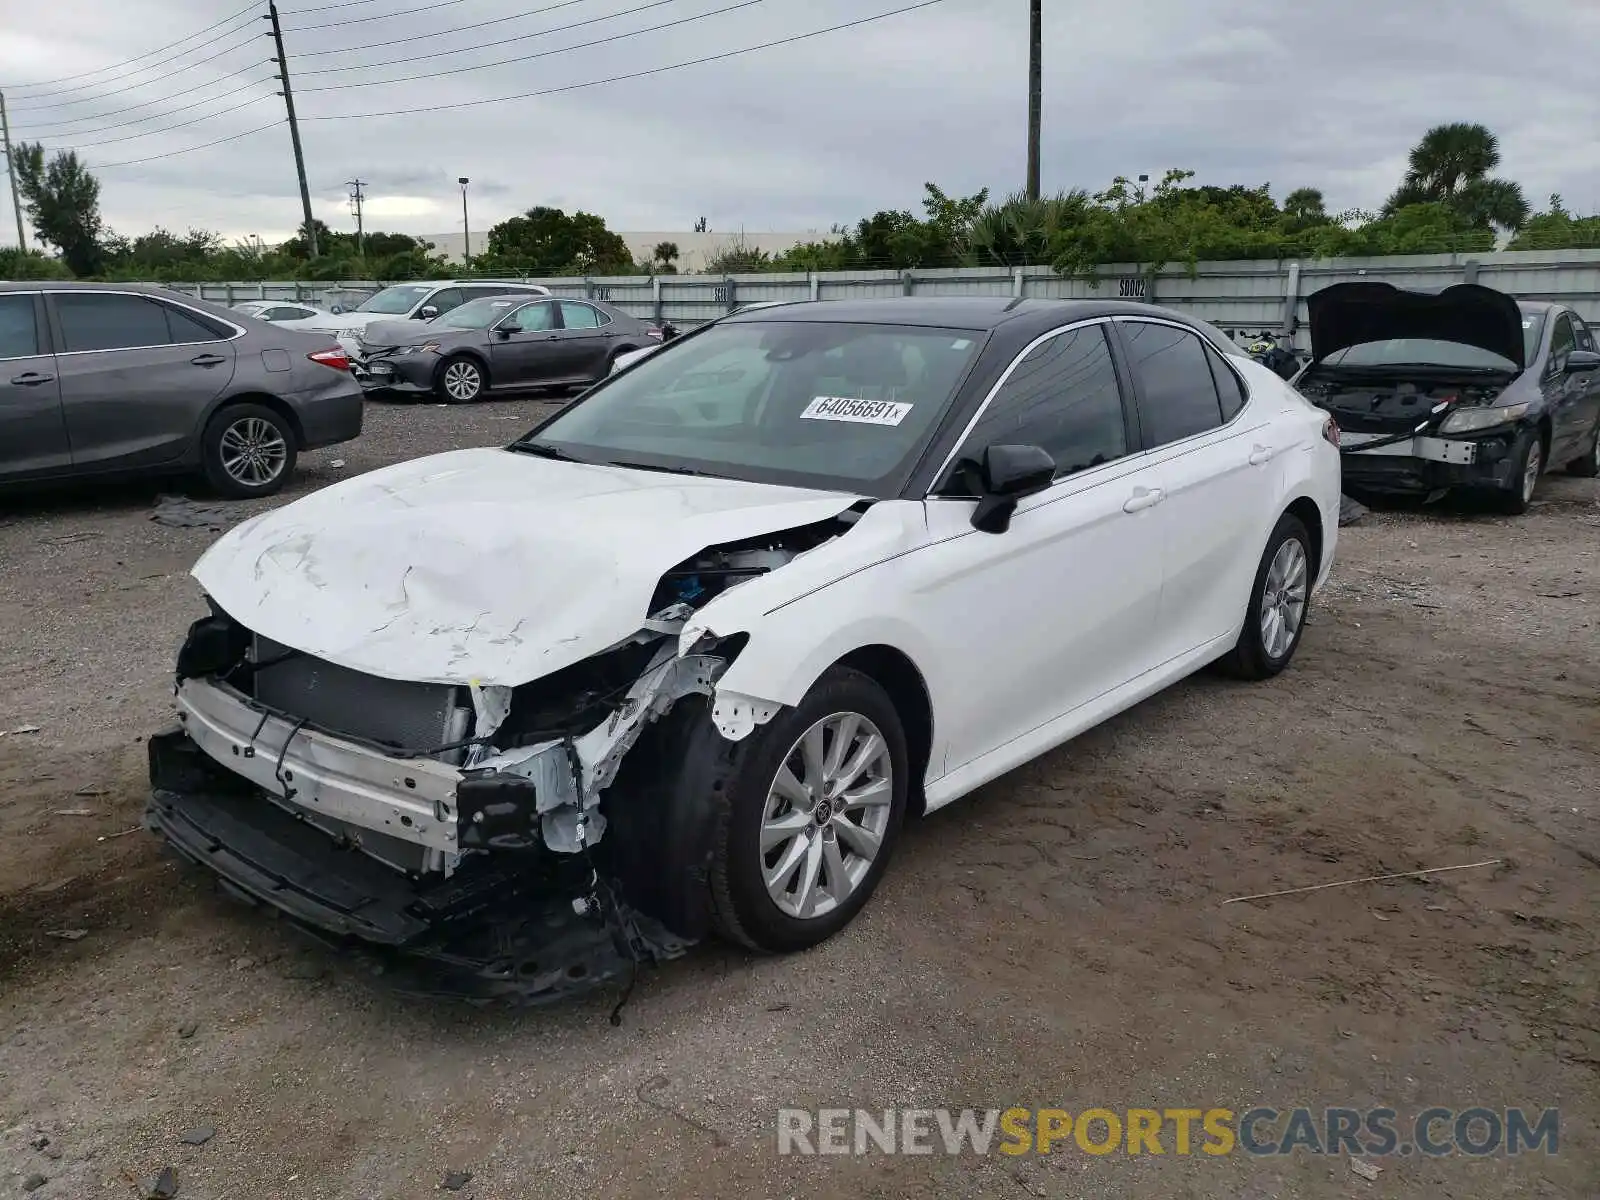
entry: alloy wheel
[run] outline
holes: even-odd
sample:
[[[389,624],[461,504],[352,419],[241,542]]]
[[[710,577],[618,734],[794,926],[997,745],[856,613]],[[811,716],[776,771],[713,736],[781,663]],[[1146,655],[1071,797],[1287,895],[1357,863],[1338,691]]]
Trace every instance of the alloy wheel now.
[[[1290,537],[1279,546],[1266,575],[1260,609],[1260,622],[1262,645],[1267,655],[1274,660],[1283,658],[1293,645],[1304,617],[1308,588],[1307,554],[1303,544],[1296,538]]]
[[[888,740],[871,720],[858,713],[835,713],[816,722],[797,739],[782,760],[765,801],[760,832],[761,872],[771,899],[783,914],[803,920],[824,916],[846,902],[864,882],[878,855],[889,826],[894,791],[893,764]]]
[[[443,380],[445,389],[452,399],[459,401],[466,401],[474,399],[482,388],[481,372],[473,363],[465,361],[456,361],[448,365],[444,371]]]
[[[1534,494],[1542,467],[1542,447],[1536,439],[1530,447],[1521,483],[1521,494],[1524,501],[1530,501]]]
[[[251,488],[258,488],[274,482],[283,471],[288,458],[289,448],[281,430],[270,421],[252,416],[235,421],[224,430],[220,440],[220,458],[224,470],[235,482]]]

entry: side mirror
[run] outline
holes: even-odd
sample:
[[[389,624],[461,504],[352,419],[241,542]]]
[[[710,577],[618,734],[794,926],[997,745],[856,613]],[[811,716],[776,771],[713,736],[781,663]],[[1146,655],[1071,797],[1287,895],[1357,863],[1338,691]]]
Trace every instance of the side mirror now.
[[[966,463],[965,468],[980,497],[971,519],[973,527],[983,532],[1001,533],[1007,530],[1019,499],[1046,489],[1053,483],[1056,470],[1055,460],[1047,451],[1035,445],[994,445],[985,449],[981,463]]]
[[[520,326],[514,322],[510,322],[501,324],[495,328],[495,333],[502,339],[508,339],[513,333],[520,332]]]
[[[419,310],[418,319],[425,321],[430,321],[439,315],[439,311],[435,305],[425,305]]]
[[[1600,369],[1600,352],[1576,349],[1569,352],[1563,368],[1565,374],[1569,375],[1574,373]]]

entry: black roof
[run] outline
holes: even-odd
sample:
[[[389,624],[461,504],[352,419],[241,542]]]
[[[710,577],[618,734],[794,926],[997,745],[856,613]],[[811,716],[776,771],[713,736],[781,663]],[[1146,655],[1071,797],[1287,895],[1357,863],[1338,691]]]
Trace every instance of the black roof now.
[[[1150,304],[1089,299],[1083,300],[1019,299],[1004,297],[929,297],[907,296],[870,299],[848,299],[798,302],[736,312],[722,319],[722,323],[807,321],[905,325],[990,330],[1012,323],[1045,328],[1068,322],[1115,315],[1156,316],[1192,325],[1191,319],[1178,312]]]

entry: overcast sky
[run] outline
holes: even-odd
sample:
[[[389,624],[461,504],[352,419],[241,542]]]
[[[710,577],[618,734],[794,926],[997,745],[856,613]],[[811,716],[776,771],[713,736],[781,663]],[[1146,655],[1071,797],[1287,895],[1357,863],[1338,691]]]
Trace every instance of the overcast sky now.
[[[688,230],[703,215],[713,231],[822,230],[882,208],[917,208],[925,179],[955,193],[1012,191],[1024,182],[1028,0],[952,0],[838,33],[659,75],[521,99],[499,99],[684,62],[903,7],[915,0],[772,0],[597,46],[580,44],[730,7],[738,0],[663,0],[631,15],[646,0],[281,0],[315,214],[336,229],[353,229],[344,180],[366,179],[368,227],[427,234],[461,228],[458,176],[469,176],[474,230],[536,204],[593,210],[619,231]],[[1192,168],[1201,182],[1321,187],[1331,208],[1377,207],[1399,177],[1409,145],[1433,122],[1479,120],[1501,136],[1504,174],[1519,181],[1537,208],[1553,190],[1586,213],[1600,208],[1600,95],[1592,85],[1600,42],[1600,5],[1591,0],[1101,0],[1045,0],[1043,185],[1100,189],[1115,175]],[[14,138],[76,148],[102,176],[102,214],[116,231],[133,235],[160,224],[282,239],[299,223],[299,201],[287,125],[248,132],[284,115],[270,78],[268,22],[247,15],[129,66],[127,60],[218,23],[245,0],[0,0],[0,69]],[[440,113],[349,117],[482,100],[495,101]],[[147,163],[116,166],[213,142],[217,145]],[[375,82],[450,69],[458,73],[380,85]]]

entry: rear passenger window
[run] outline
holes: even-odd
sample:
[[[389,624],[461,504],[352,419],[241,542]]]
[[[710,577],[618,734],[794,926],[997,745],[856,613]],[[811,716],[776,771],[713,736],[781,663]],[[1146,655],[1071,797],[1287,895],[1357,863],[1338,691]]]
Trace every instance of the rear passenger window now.
[[[33,295],[0,295],[0,359],[32,357],[41,353],[35,315]]]
[[[1140,396],[1139,410],[1145,445],[1151,448],[1187,438],[1217,427],[1222,423],[1222,407],[1200,337],[1178,327],[1141,321],[1119,323],[1128,346]]]
[[[211,325],[202,318],[169,306],[163,306],[166,310],[170,341],[175,344],[184,344],[220,340],[228,336],[227,332]]]
[[[161,346],[171,343],[164,306],[142,296],[84,292],[58,292],[52,296],[61,324],[65,350],[69,352],[96,351]]]
[[[976,460],[989,445],[1028,444],[1041,446],[1055,458],[1058,478],[1119,458],[1128,453],[1123,405],[1103,326],[1097,324],[1061,333],[1039,344],[1017,364],[978,420],[961,455]]]
[[[1246,395],[1242,382],[1227,364],[1223,355],[1210,346],[1205,348],[1221,404],[1221,413],[1224,424],[1241,411],[1246,401]]]
[[[564,327],[568,329],[597,329],[608,321],[598,310],[586,304],[576,302],[560,301]]]
[[[1589,351],[1595,350],[1595,344],[1590,327],[1580,318],[1576,314],[1572,314],[1572,319],[1575,335],[1577,348]]]

